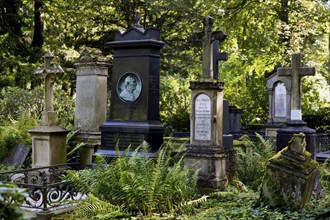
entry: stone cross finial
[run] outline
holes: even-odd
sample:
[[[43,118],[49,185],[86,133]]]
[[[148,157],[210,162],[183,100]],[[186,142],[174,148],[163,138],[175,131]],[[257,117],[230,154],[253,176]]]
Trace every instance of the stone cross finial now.
[[[134,16],[134,24],[132,24],[136,27],[140,28],[141,27],[140,22],[141,17],[139,15],[135,15],[137,16]]]
[[[301,54],[299,53],[294,53],[292,54],[291,63],[291,67],[287,68],[285,68],[281,67],[277,69],[277,72],[279,76],[287,76],[291,77],[292,92],[291,105],[291,113],[290,120],[293,121],[302,120],[301,110],[301,106],[300,81],[301,77],[309,75],[315,75],[315,68],[306,66],[305,67],[301,67]]]
[[[56,125],[56,114],[53,109],[53,84],[56,77],[64,73],[64,72],[60,65],[52,64],[52,60],[55,56],[49,51],[47,51],[44,56],[44,68],[40,68],[39,66],[35,72],[35,75],[39,78],[43,78],[45,81],[45,91],[44,89],[45,97],[45,105],[43,114],[42,119],[42,125],[48,126],[55,125]]]

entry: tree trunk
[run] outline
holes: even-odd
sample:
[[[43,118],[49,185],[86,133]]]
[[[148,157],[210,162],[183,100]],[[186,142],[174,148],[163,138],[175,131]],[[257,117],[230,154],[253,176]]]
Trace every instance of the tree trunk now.
[[[33,40],[31,44],[31,47],[41,49],[43,45],[44,39],[43,34],[44,28],[44,24],[42,11],[44,4],[42,1],[36,0],[34,2],[34,33]]]

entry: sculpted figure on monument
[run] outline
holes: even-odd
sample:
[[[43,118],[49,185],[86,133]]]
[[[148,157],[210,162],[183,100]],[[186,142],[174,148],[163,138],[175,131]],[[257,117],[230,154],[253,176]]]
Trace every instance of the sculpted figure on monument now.
[[[118,85],[120,90],[121,87],[121,91],[118,91],[118,93],[121,99],[122,99],[125,101],[129,101],[131,102],[136,100],[139,96],[141,92],[141,82],[139,78],[135,74],[129,73],[131,74],[126,74],[119,80],[119,84]]]

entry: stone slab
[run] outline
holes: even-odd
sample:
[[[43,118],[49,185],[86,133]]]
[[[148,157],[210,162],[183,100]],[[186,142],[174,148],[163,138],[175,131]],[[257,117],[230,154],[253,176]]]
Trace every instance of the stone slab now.
[[[10,152],[9,156],[4,159],[3,164],[7,166],[11,166],[18,167],[22,166],[30,151],[30,148],[24,144],[23,143],[19,143],[19,144],[12,148]]]

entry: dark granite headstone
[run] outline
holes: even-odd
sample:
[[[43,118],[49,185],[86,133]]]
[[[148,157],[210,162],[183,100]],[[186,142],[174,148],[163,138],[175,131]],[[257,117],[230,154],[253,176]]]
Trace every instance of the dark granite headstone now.
[[[125,150],[130,144],[134,149],[144,141],[148,142],[152,151],[157,151],[163,142],[163,138],[164,128],[160,122],[159,107],[160,63],[160,51],[166,43],[160,41],[160,35],[159,30],[154,28],[142,29],[137,23],[125,32],[117,31],[115,41],[106,43],[107,46],[113,48],[114,52],[113,56],[114,60],[113,62],[112,81],[110,115],[109,120],[100,126],[101,136],[101,151],[103,155],[107,151],[111,154],[107,157],[112,157],[113,151],[117,142],[120,150]]]
[[[3,164],[7,166],[11,166],[18,167],[22,166],[28,155],[31,149],[22,143],[19,143],[19,144],[12,148],[10,152],[9,156],[4,159]]]

